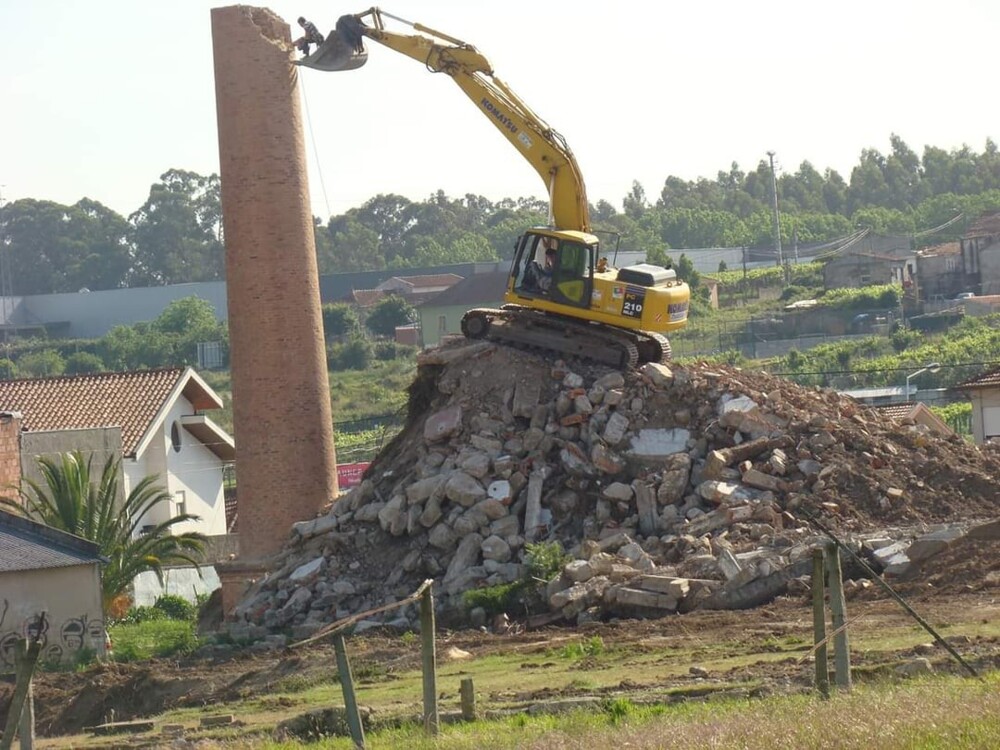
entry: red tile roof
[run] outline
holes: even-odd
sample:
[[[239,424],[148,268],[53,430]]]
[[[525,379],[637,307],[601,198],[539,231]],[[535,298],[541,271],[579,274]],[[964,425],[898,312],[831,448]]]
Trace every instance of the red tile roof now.
[[[922,402],[904,402],[869,406],[869,408],[882,416],[895,420],[911,419],[915,422],[924,424],[940,434],[948,435],[953,434],[953,430],[939,417]]]
[[[413,276],[397,276],[391,278],[379,285],[379,288],[385,288],[390,282],[397,281],[401,281],[415,289],[430,287],[435,287],[446,288],[463,279],[463,277],[452,273],[446,273],[442,274],[419,275]]]
[[[1000,212],[995,211],[993,212],[985,213],[969,226],[963,236],[967,238],[996,235],[1000,234]]]
[[[926,247],[920,250],[918,254],[927,256],[934,255],[944,255],[959,254],[961,251],[961,246],[959,242],[949,242],[941,244]]]
[[[0,380],[0,410],[20,412],[22,416],[22,428],[28,431],[49,431],[120,426],[122,433],[123,455],[134,456],[141,441],[175,390],[180,388],[196,410],[222,408],[215,394],[205,388],[190,368],[171,368],[155,370],[31,379]]]
[[[996,368],[992,370],[964,381],[953,388],[957,390],[985,388],[1000,388],[1000,368]]]

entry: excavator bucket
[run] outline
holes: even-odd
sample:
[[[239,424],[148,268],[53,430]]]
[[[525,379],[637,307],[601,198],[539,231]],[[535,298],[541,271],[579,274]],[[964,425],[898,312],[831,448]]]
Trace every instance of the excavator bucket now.
[[[337,23],[337,28],[329,33],[324,42],[320,44],[313,53],[297,61],[298,65],[325,71],[343,71],[356,69],[362,66],[367,62],[368,54],[363,45],[361,36],[354,31],[355,25],[345,25],[343,19]]]

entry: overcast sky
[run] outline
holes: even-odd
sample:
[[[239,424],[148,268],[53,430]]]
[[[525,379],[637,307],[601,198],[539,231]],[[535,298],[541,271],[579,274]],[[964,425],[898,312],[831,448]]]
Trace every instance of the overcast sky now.
[[[592,203],[603,198],[618,207],[636,179],[654,201],[667,175],[713,178],[735,161],[747,171],[774,149],[781,170],[794,172],[806,158],[818,169],[835,168],[846,180],[863,147],[889,151],[889,134],[898,133],[919,155],[927,144],[950,149],[967,144],[977,151],[1000,130],[1000,98],[993,93],[1000,5],[992,0],[803,2],[726,0],[711,2],[538,0],[491,3],[469,0],[402,0],[384,9],[465,40],[489,57],[497,74],[568,140],[581,166]],[[219,170],[209,9],[221,3],[202,0],[136,1],[0,0],[0,193],[5,202],[27,197],[71,203],[88,196],[126,215],[142,205],[153,182],[171,167],[207,174]],[[308,113],[306,136],[314,214],[341,213],[379,193],[398,193],[419,201],[440,188],[454,198],[471,192],[489,197],[545,195],[540,179],[450,79],[375,43],[365,68],[340,74],[303,70],[301,81]],[[280,1],[266,5],[292,24],[301,13],[327,31],[339,15],[368,7],[321,0]]]

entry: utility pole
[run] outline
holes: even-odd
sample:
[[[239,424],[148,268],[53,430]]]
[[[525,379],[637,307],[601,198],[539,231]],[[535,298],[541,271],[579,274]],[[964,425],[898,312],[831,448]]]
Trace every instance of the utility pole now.
[[[780,222],[779,218],[776,176],[774,164],[775,151],[767,151],[769,157],[772,180],[772,197],[774,236],[777,264],[779,266],[784,266],[781,242],[780,231]]]

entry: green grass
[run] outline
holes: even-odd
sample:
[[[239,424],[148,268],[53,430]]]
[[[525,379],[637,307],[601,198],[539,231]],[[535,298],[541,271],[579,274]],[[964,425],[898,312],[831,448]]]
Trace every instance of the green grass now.
[[[196,625],[193,621],[170,620],[154,620],[131,624],[110,625],[109,632],[112,642],[115,661],[136,661],[190,652],[199,646],[199,639],[196,633]]]
[[[626,698],[608,698],[598,708],[553,715],[528,715],[523,713],[500,720],[443,726],[438,739],[428,739],[419,725],[411,723],[398,728],[369,732],[367,738],[372,747],[399,747],[455,750],[523,748],[553,750],[602,747],[657,748],[740,748],[768,750],[807,750],[861,748],[873,750],[993,749],[1000,734],[1000,677],[993,672],[981,681],[952,677],[935,677],[909,682],[884,681],[874,685],[858,687],[850,694],[836,694],[827,702],[810,693],[750,700],[721,698],[672,704],[640,705]],[[252,746],[275,750],[302,747],[350,748],[347,738],[330,738],[315,744],[261,742]]]

